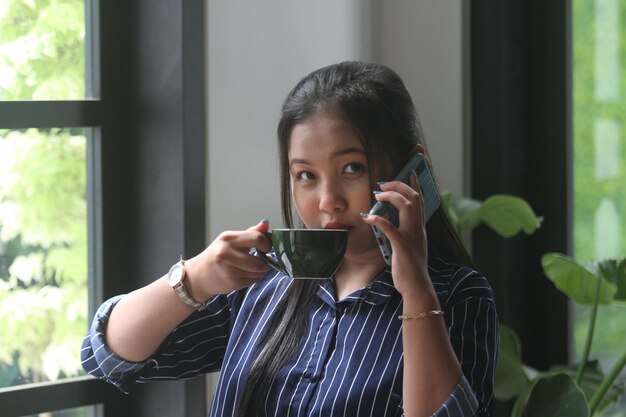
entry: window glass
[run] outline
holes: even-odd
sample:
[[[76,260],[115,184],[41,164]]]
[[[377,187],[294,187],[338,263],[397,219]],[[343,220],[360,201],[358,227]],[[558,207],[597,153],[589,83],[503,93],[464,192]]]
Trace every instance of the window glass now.
[[[87,327],[87,273],[86,137],[83,129],[54,129],[44,130],[31,129],[20,131],[0,130],[0,243],[0,387],[43,381],[51,381],[82,374],[79,347]]]
[[[577,260],[582,261],[626,256],[626,118],[626,74],[624,70],[626,55],[626,2],[618,0],[573,0],[573,69],[574,203],[574,253]],[[591,357],[599,359],[606,373],[626,348],[623,339],[623,333],[626,328],[626,309],[622,306],[608,306],[599,308]],[[576,305],[574,310],[575,322],[575,349],[577,360],[581,357],[589,323],[590,309]],[[626,398],[620,407],[606,411],[604,415],[626,417]]]
[[[0,0],[0,100],[64,100],[85,98],[85,21],[84,0]]]

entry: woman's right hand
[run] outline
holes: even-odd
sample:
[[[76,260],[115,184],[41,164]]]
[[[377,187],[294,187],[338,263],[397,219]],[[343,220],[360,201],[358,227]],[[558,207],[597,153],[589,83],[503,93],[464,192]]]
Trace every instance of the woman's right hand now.
[[[267,253],[271,248],[270,240],[262,233],[269,231],[269,222],[264,220],[244,231],[227,231],[222,233],[200,254],[186,261],[185,265],[188,289],[192,297],[198,301],[203,302],[215,295],[228,293],[254,284],[261,276],[265,272],[269,270],[269,266],[258,257],[250,254],[252,247]]]

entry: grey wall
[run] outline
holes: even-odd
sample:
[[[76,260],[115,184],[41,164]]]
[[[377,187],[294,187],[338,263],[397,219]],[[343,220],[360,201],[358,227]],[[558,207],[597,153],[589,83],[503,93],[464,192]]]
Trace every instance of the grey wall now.
[[[406,1],[376,1],[373,42],[374,46],[374,60],[388,65],[401,75],[414,100],[421,121],[440,187],[458,193],[466,192],[469,184],[463,172],[470,172],[464,153],[464,84],[463,45],[464,41],[463,26],[463,3],[459,0],[432,1],[428,0]]]
[[[282,225],[279,202],[275,130],[282,100],[289,90],[302,76],[321,66],[349,59],[372,60],[389,65],[403,77],[414,99],[422,121],[441,188],[459,192],[464,191],[463,128],[462,1],[407,0],[390,2],[354,0],[308,2],[268,0],[260,2],[209,0],[208,5],[208,174],[208,238],[212,239],[223,230],[245,228],[268,216],[275,228]]]

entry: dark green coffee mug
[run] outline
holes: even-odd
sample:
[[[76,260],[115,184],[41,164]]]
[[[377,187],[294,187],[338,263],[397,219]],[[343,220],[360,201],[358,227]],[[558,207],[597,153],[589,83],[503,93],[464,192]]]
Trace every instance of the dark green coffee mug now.
[[[332,277],[342,262],[346,250],[348,239],[348,234],[347,230],[327,229],[273,229],[272,232],[264,233],[272,243],[277,261],[268,258],[265,253],[257,250],[261,259],[273,268],[295,279],[322,279]]]

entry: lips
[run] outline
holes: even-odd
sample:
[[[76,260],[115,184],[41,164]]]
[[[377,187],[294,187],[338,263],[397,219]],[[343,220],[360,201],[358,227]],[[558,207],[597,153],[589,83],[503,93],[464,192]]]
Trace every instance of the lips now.
[[[338,222],[329,222],[323,227],[326,229],[333,229],[348,230],[352,227],[349,225]]]

